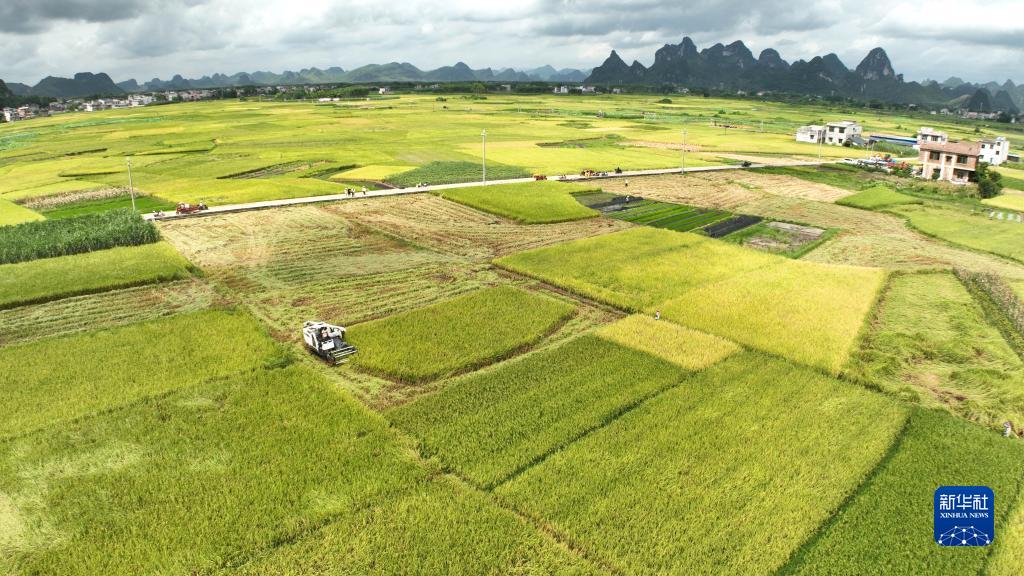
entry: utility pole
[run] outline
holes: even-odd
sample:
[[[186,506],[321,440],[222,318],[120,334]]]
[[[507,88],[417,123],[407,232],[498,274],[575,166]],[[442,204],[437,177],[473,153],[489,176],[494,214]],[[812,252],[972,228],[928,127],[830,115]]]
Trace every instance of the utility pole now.
[[[685,161],[686,157],[686,136],[687,132],[685,128],[682,131],[681,163],[681,173],[685,174],[686,169],[686,165]]]
[[[136,211],[136,203],[135,196],[132,179],[131,168],[131,159],[129,156],[127,159],[127,167],[128,173],[129,187],[132,203],[132,207],[133,211]]]
[[[487,134],[485,129],[481,132],[482,140],[482,183],[486,185],[486,138]]]
[[[822,133],[818,135],[818,156],[819,162],[821,161],[822,157],[822,149],[824,138],[824,133]]]

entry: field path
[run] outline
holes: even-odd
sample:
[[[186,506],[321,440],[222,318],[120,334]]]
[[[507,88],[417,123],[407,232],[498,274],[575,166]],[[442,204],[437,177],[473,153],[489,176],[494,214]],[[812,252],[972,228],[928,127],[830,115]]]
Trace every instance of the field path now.
[[[202,212],[182,215],[170,213],[166,213],[158,218],[154,212],[143,216],[147,220],[168,220],[211,215],[310,204],[377,197],[413,194],[456,188],[535,182],[534,178],[519,178],[517,179],[493,180],[485,183],[475,182],[424,186],[420,187],[388,189],[369,191],[353,195],[341,194],[326,195],[216,206]],[[565,181],[580,181],[671,174],[678,174],[682,172],[678,168],[629,171],[592,178],[566,174]],[[767,165],[753,164],[745,168],[739,165],[726,165],[686,168],[685,173],[708,172],[762,168]],[[816,166],[835,163],[835,160],[810,162],[793,162],[782,164],[772,164],[776,166]]]

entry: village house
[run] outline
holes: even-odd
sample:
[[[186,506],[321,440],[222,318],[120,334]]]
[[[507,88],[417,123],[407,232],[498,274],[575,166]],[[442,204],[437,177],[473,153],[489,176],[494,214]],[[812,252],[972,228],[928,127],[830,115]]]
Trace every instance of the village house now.
[[[831,122],[826,125],[826,129],[824,143],[832,145],[845,145],[848,141],[854,144],[858,144],[861,140],[862,127],[858,123],[851,121],[843,121],[839,122]]]
[[[974,179],[980,154],[980,145],[972,142],[951,142],[943,143],[927,142],[920,146],[920,161],[922,165],[921,176],[924,178],[947,181],[955,183],[966,183]]]
[[[980,140],[980,160],[994,166],[998,166],[1007,161],[1009,154],[1009,141],[1004,137],[1001,136],[994,139]]]
[[[938,131],[930,127],[921,127],[916,136],[917,143],[913,148],[920,149],[921,144],[928,143],[933,143],[944,144],[948,142],[948,134],[944,132]]]
[[[799,127],[796,134],[796,142],[815,143],[820,143],[824,141],[825,133],[825,127],[820,125],[809,125]]]
[[[569,90],[568,86],[560,86],[554,88],[553,93],[558,94],[568,94]]]
[[[3,122],[13,122],[19,119],[17,115],[16,109],[12,108],[3,108],[0,112],[2,114],[2,118]]]
[[[586,94],[595,94],[596,92],[596,87],[592,86],[583,86],[581,89],[581,93]]]

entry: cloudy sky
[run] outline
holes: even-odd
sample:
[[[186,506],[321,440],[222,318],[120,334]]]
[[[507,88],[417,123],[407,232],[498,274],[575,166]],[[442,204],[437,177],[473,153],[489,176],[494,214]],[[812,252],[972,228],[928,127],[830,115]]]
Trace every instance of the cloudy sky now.
[[[626,59],[650,64],[656,48],[690,35],[700,47],[741,39],[756,53],[773,46],[789,61],[834,52],[852,69],[872,46],[885,47],[897,71],[912,79],[959,77],[972,81],[1024,81],[1024,0],[935,0],[916,2],[865,0],[775,0],[725,1],[703,0],[519,0],[507,2],[461,0],[0,0],[0,79],[34,84],[45,75],[69,76],[78,71],[108,72],[114,80],[168,78],[177,72],[189,78],[209,74],[340,66],[347,70],[369,63],[407,61],[426,69],[463,61],[475,68],[532,67],[547,64],[562,67],[588,68],[599,65],[613,47]]]

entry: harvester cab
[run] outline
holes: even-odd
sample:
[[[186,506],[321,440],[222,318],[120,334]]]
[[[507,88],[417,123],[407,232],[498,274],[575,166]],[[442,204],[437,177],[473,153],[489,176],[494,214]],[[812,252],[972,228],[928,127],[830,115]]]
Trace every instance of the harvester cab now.
[[[340,326],[332,325],[318,321],[306,321],[303,327],[303,337],[307,348],[314,354],[333,364],[339,364],[344,362],[357,351],[356,347],[344,341],[346,329]]]

